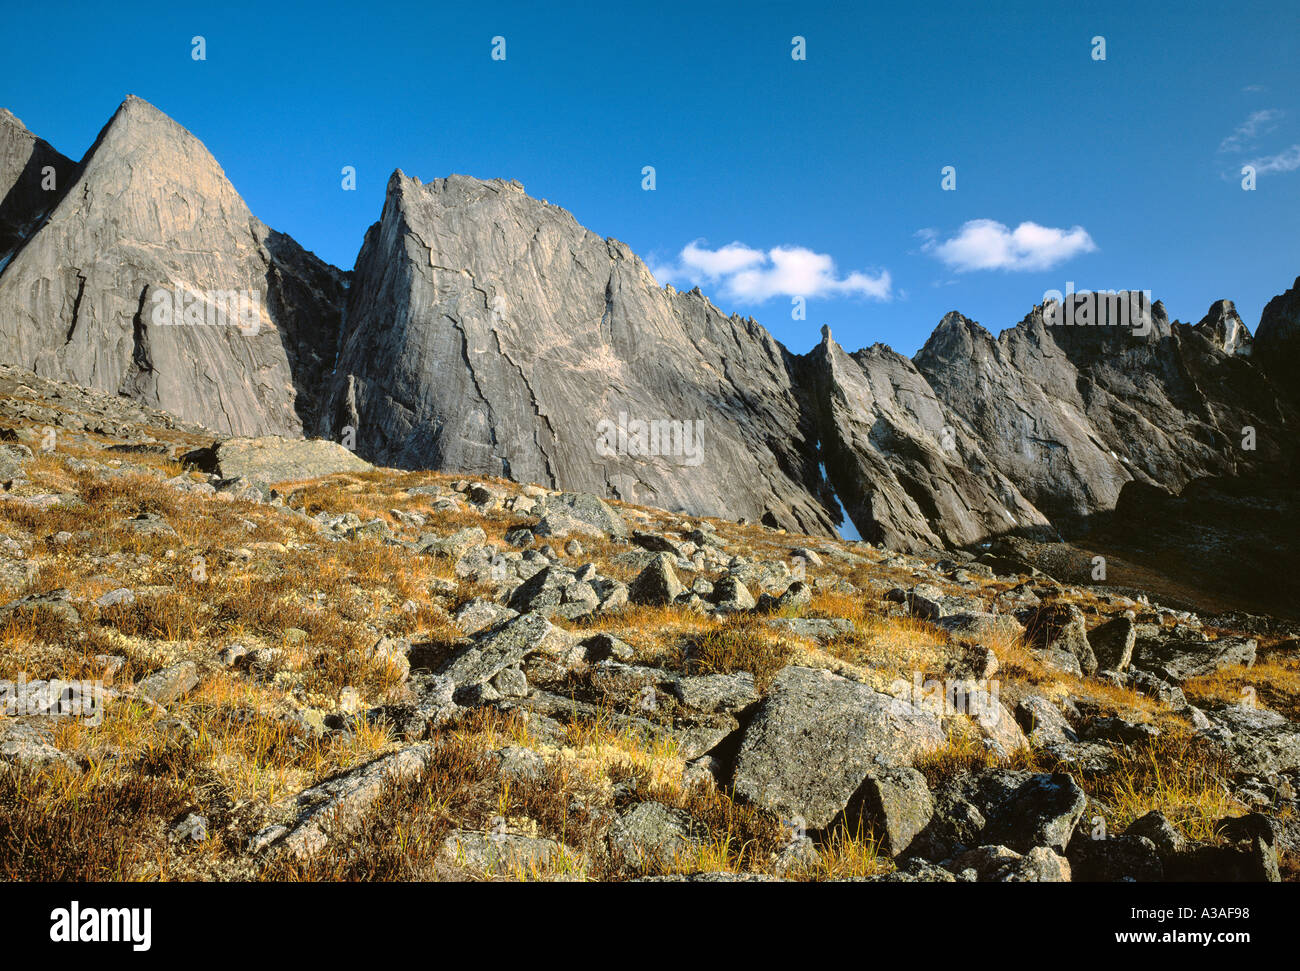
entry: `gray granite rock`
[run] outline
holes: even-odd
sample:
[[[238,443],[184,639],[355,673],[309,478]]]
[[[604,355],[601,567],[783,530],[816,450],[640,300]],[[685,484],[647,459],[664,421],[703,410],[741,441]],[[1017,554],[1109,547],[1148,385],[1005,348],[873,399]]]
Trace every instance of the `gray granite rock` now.
[[[321,440],[294,440],[276,436],[263,436],[255,438],[236,438],[220,441],[212,447],[210,455],[196,455],[193,461],[228,480],[243,478],[255,483],[267,484],[316,478],[342,472],[357,473],[368,471],[372,466],[338,443]]]
[[[754,321],[722,314],[702,294],[661,288],[628,246],[585,230],[565,210],[530,197],[517,182],[453,176],[424,183],[398,171],[391,176],[381,220],[367,232],[348,297],[345,331],[324,431],[330,438],[347,425],[366,431],[357,438],[360,453],[373,460],[397,466],[460,469],[709,515],[769,519],[788,528],[827,534],[838,515],[820,488],[814,429],[794,386],[791,355]],[[638,422],[660,422],[653,436],[638,437]]]
[[[1027,501],[1010,479],[995,467],[962,421],[939,399],[915,364],[881,344],[848,355],[823,327],[823,340],[805,359],[804,379],[814,395],[822,438],[825,467],[836,492],[864,539],[903,549],[967,544],[1010,529],[1047,526],[1047,519]]]
[[[345,276],[255,218],[205,147],[181,126],[139,98],[127,97],[72,175],[64,177],[57,203],[0,274],[0,359],[28,366],[40,374],[127,396],[230,435],[299,434],[316,419],[317,395],[334,360]],[[160,311],[162,296],[204,293],[196,323],[169,323]],[[248,317],[228,313],[217,323],[218,294],[248,294]],[[11,166],[12,148],[0,148]]]
[[[739,796],[785,815],[802,817],[809,828],[823,828],[844,810],[878,760],[905,766],[922,753],[941,747],[947,739],[935,717],[909,704],[824,671],[792,666],[781,671],[744,732],[734,767],[733,782]]]

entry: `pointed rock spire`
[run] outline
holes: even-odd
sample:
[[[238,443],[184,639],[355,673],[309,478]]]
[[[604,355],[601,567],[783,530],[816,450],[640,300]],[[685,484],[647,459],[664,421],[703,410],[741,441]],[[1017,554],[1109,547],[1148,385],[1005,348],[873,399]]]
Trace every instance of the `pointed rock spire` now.
[[[250,435],[270,433],[298,434],[314,420],[315,398],[336,348],[343,276],[255,218],[199,139],[149,103],[133,96],[124,100],[78,166],[73,181],[33,237],[27,240],[0,277],[0,350],[6,360],[89,387],[126,394],[223,433]]]

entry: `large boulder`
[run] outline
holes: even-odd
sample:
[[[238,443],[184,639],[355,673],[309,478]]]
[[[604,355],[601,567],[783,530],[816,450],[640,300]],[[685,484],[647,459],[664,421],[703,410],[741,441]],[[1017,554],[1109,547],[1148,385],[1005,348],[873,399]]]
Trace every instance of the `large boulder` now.
[[[1164,868],[1158,848],[1150,839],[1139,835],[1123,835],[1094,838],[1089,834],[1079,833],[1071,840],[1066,853],[1075,881],[1090,882],[1161,882],[1164,878]]]
[[[1029,640],[1036,648],[1050,655],[1056,653],[1070,655],[1076,659],[1083,674],[1094,674],[1098,668],[1098,661],[1088,640],[1086,624],[1082,613],[1076,605],[1062,602],[1052,602],[1037,608],[1026,615],[1025,626]]]
[[[1037,847],[1049,848],[1057,854],[1064,853],[1086,808],[1087,797],[1069,774],[1048,774],[998,768],[990,768],[974,775],[958,778],[937,794],[935,816],[920,842],[928,856],[938,858],[963,845],[995,844],[1019,853],[1026,853]]]
[[[1098,669],[1121,672],[1127,669],[1131,661],[1136,640],[1136,625],[1131,617],[1121,615],[1099,625],[1087,633],[1087,639],[1096,658]]]
[[[1026,733],[1029,743],[1034,747],[1077,742],[1078,736],[1066,718],[1052,702],[1040,695],[1027,695],[1018,702],[1016,710],[1017,721]]]
[[[917,757],[942,746],[947,739],[936,717],[906,702],[875,691],[868,686],[815,669],[793,666],[781,670],[743,735],[732,776],[737,795],[790,817],[801,817],[810,829],[824,829],[843,811],[880,759],[889,764],[908,765]]]
[[[1234,770],[1243,773],[1267,774],[1300,771],[1300,726],[1277,713],[1266,709],[1240,706],[1225,706],[1204,711],[1212,725],[1200,733],[1226,750]]]
[[[187,459],[200,468],[217,473],[226,479],[243,478],[266,484],[312,479],[339,473],[360,473],[372,469],[371,465],[338,443],[322,440],[294,440],[273,436],[264,436],[255,438],[234,438],[218,442],[210,449],[190,454]]]
[[[456,651],[444,662],[438,673],[452,681],[458,700],[472,696],[473,690],[489,681],[505,669],[518,666],[527,657],[542,651],[556,652],[569,645],[568,635],[556,628],[541,614],[529,613],[501,623],[479,634],[471,644]]]
[[[628,598],[631,603],[654,606],[666,605],[674,602],[685,590],[673,567],[671,555],[660,553],[654,558],[628,586]]]
[[[597,496],[591,494],[566,492],[544,497],[534,508],[535,513],[554,522],[566,522],[570,525],[566,532],[578,531],[605,537],[622,538],[627,536],[627,527],[621,516],[611,507]],[[546,529],[538,533],[544,536],[557,534]]]
[[[1082,790],[1070,775],[1062,773],[1050,774],[1034,774],[1008,787],[1009,791],[1004,799],[986,804],[982,809],[988,823],[984,838],[1026,853],[1035,847],[1048,847],[1058,853],[1063,853],[1086,808],[1087,800]]]
[[[1159,635],[1139,638],[1132,661],[1134,667],[1150,672],[1167,681],[1176,684],[1235,665],[1253,666],[1256,655],[1257,643],[1255,639],[1242,637],[1225,637],[1211,641],[1189,637]]]
[[[916,836],[925,829],[934,814],[934,803],[924,776],[913,768],[879,762],[870,769],[859,793],[862,816],[872,824],[872,830],[885,850],[896,857],[906,854]]]

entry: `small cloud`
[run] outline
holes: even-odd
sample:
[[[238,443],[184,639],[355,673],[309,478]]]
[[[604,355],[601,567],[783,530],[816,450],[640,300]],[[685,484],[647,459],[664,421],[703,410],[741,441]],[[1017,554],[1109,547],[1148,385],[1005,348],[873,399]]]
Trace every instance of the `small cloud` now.
[[[1219,147],[1219,152],[1239,152],[1244,150],[1261,135],[1273,129],[1276,121],[1283,117],[1284,112],[1277,109],[1263,109],[1250,114],[1244,122],[1236,128],[1232,134],[1224,138]]]
[[[892,299],[892,281],[888,271],[871,272],[855,271],[840,277],[831,256],[798,246],[777,246],[763,252],[736,241],[714,250],[698,239],[684,247],[675,266],[659,265],[652,269],[655,279],[663,283],[684,279],[693,285],[707,284],[720,285],[722,295],[741,302],[758,303],[777,296],[801,296],[809,298],[831,296],[858,296],[880,300]]]
[[[1023,222],[1014,229],[992,219],[977,219],[966,222],[954,236],[942,242],[933,230],[922,230],[919,234],[923,240],[922,251],[934,256],[958,273],[980,270],[1032,271],[1049,269],[1080,254],[1096,251],[1096,245],[1086,230],[1076,225],[1067,230],[1042,226],[1032,222]]]
[[[1241,89],[1243,93],[1263,93],[1269,91],[1266,85],[1252,84],[1245,86]]]
[[[748,247],[738,242],[731,243],[717,250],[711,251],[699,245],[699,240],[689,244],[681,251],[680,258],[683,268],[707,278],[713,278],[730,275],[748,269],[764,262],[766,258],[763,252]]]
[[[1291,172],[1300,169],[1300,143],[1279,153],[1250,160],[1246,164],[1253,167],[1258,174]]]

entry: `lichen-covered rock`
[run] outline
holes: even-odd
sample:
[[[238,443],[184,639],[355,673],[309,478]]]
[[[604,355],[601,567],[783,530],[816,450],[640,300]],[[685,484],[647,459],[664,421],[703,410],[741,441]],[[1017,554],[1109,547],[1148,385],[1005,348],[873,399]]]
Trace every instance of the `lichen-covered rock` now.
[[[1036,648],[1052,656],[1071,655],[1077,662],[1082,674],[1093,674],[1098,668],[1098,661],[1088,640],[1086,624],[1082,612],[1073,603],[1051,602],[1028,612],[1024,622],[1028,640]]]
[[[1133,656],[1132,665],[1175,684],[1234,665],[1250,666],[1254,664],[1257,646],[1256,639],[1243,637],[1223,637],[1214,641],[1162,635],[1139,638]]]
[[[211,470],[227,479],[245,478],[253,482],[267,484],[317,478],[337,473],[358,473],[370,470],[372,466],[338,443],[321,440],[295,440],[274,436],[264,436],[255,438],[235,438],[217,442],[209,455],[194,460],[200,464],[210,463]]]
[[[638,869],[654,866],[666,866],[686,861],[698,844],[692,835],[693,823],[688,815],[655,802],[643,802],[619,817],[610,828],[608,836],[610,851],[618,855],[626,864]]]
[[[1075,881],[1090,882],[1161,882],[1164,878],[1164,869],[1157,846],[1148,838],[1138,835],[1124,835],[1093,838],[1090,834],[1080,833],[1071,840],[1066,853]]]
[[[1119,616],[1100,624],[1087,633],[1087,638],[1097,661],[1098,669],[1121,672],[1127,669],[1131,662],[1136,639],[1136,626],[1131,617]]]
[[[433,746],[426,742],[393,752],[303,791],[294,797],[289,804],[295,814],[290,822],[267,827],[254,837],[251,848],[258,852],[282,852],[305,858],[320,852],[334,836],[344,835],[362,819],[366,811],[391,783],[410,778],[426,768]]]
[[[872,767],[860,790],[861,811],[874,825],[873,831],[881,840],[883,848],[896,858],[906,854],[914,839],[929,824],[934,812],[934,803],[924,776],[915,769],[905,766],[892,766],[882,762]]]
[[[735,762],[733,780],[737,793],[745,799],[788,816],[801,816],[810,829],[825,827],[844,810],[878,760],[905,766],[919,755],[942,746],[947,739],[936,718],[914,706],[828,672],[793,666],[781,670],[746,729]]]
[[[542,614],[530,613],[503,622],[480,633],[470,645],[456,651],[443,665],[439,673],[455,685],[456,696],[458,701],[471,690],[485,684],[506,668],[518,666],[524,659],[537,652],[545,650],[557,650],[568,641],[568,635],[554,627]]]
[[[156,672],[140,680],[135,687],[136,693],[162,705],[178,699],[189,693],[199,682],[199,672],[194,661],[184,661]]]
[[[653,606],[671,604],[686,590],[673,568],[671,555],[658,553],[654,558],[628,586],[628,600],[633,603]]]
[[[1234,769],[1239,772],[1265,774],[1300,771],[1300,725],[1271,710],[1241,706],[1224,706],[1205,710],[1212,727],[1202,730],[1202,735],[1221,746],[1228,754]]]

